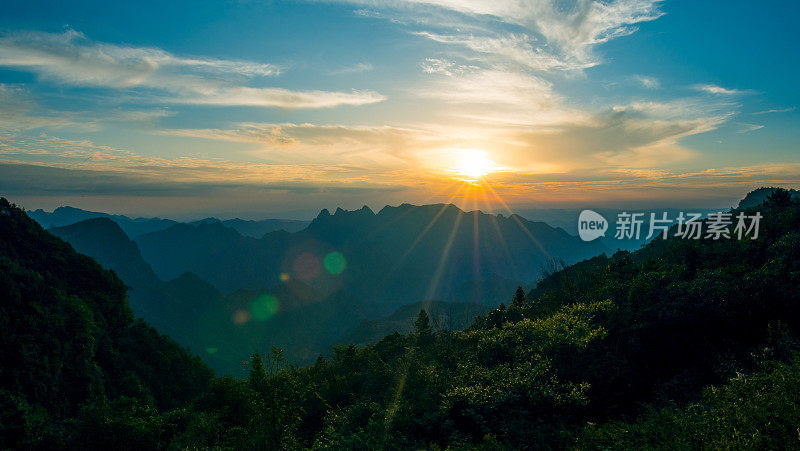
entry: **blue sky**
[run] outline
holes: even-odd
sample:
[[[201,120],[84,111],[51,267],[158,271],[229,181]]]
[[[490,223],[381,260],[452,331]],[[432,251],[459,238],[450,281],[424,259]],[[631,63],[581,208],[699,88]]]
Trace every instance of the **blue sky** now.
[[[798,69],[796,26],[800,6],[795,2],[711,2],[628,0],[612,2],[508,0],[357,0],[292,2],[257,1],[201,2],[6,2],[0,21],[0,192],[30,209],[63,205],[142,215],[303,216],[322,208],[449,201],[485,209],[583,205],[726,206],[761,184],[797,187],[800,182],[800,97],[795,80]]]

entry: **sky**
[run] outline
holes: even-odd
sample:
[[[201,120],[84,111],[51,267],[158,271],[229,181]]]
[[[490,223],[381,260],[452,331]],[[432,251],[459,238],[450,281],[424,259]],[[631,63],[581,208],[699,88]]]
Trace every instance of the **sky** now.
[[[800,187],[800,92],[797,87],[799,2],[651,0],[588,1],[486,0],[423,0],[50,2],[5,0],[0,20],[0,194],[29,209],[65,206],[144,216],[189,217],[309,217],[322,208],[451,202],[464,207],[488,210],[581,206],[728,207],[759,185]]]

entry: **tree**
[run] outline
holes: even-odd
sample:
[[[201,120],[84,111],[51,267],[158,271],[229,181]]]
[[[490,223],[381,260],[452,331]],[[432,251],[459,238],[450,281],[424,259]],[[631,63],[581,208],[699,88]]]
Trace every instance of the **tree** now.
[[[777,188],[767,197],[766,201],[767,205],[770,205],[780,207],[786,207],[792,204],[792,193],[785,189],[781,188]]]
[[[249,384],[252,389],[263,396],[265,394],[267,383],[267,373],[261,357],[258,353],[252,355],[250,362]]]
[[[514,305],[520,306],[524,304],[526,299],[526,296],[524,291],[522,287],[520,286],[516,289],[512,303]]]
[[[429,317],[425,309],[421,309],[417,318],[414,324],[414,332],[419,335],[427,335],[431,333],[431,329]]]

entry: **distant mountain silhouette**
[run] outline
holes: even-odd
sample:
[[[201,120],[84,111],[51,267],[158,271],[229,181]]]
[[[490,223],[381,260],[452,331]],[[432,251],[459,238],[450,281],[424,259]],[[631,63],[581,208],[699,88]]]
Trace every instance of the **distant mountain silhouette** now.
[[[138,237],[136,241],[144,256],[161,278],[168,279],[187,271],[194,272],[226,293],[242,288],[254,290],[267,289],[281,284],[281,278],[298,279],[322,293],[329,293],[344,287],[373,309],[376,314],[388,314],[398,306],[430,298],[447,301],[479,300],[488,304],[499,304],[517,285],[538,280],[549,260],[554,259],[570,263],[602,253],[607,249],[597,242],[586,243],[560,229],[553,228],[542,222],[532,222],[516,215],[507,217],[476,212],[465,212],[452,205],[436,205],[416,206],[405,204],[395,207],[387,206],[376,214],[367,207],[353,211],[338,209],[332,214],[324,209],[307,228],[296,233],[274,232],[257,239],[243,236],[217,223],[204,223],[195,227],[183,224]],[[334,258],[342,258],[346,267],[340,274],[334,274],[324,268],[325,257],[335,252]]]
[[[143,234],[165,229],[178,223],[176,221],[158,218],[140,218],[132,219],[123,215],[114,215],[105,213],[89,211],[66,206],[56,208],[53,212],[49,212],[39,209],[27,212],[30,217],[36,221],[43,227],[47,229],[65,226],[89,219],[102,218],[107,218],[118,224],[128,237],[132,238]]]
[[[198,225],[203,223],[218,222],[226,226],[234,229],[242,235],[256,238],[260,238],[268,233],[283,230],[289,232],[296,232],[305,228],[309,225],[310,221],[302,220],[269,219],[259,220],[245,220],[237,218],[226,220],[222,220],[213,218],[207,218],[197,221],[189,222],[193,225]]]
[[[191,272],[186,272],[164,282],[156,276],[149,264],[142,259],[138,246],[126,236],[117,223],[105,217],[82,221],[68,226],[49,229],[51,233],[70,243],[75,250],[96,259],[102,266],[115,272],[128,286],[128,294],[133,312],[182,344],[198,352],[218,373],[239,374],[242,370],[241,364],[254,350],[267,349],[273,345],[284,348],[288,357],[297,362],[309,362],[325,351],[344,330],[363,317],[357,301],[343,291],[322,293],[297,280],[292,280],[269,291],[239,290],[224,297],[215,287]],[[281,301],[266,317],[254,319],[251,312],[259,297],[268,293]],[[214,231],[215,236],[239,236],[236,231],[216,222],[198,225],[198,229]],[[180,223],[175,231],[179,232],[185,228],[195,230],[195,226]],[[246,319],[237,321],[237,315],[246,314]]]
[[[287,356],[297,363],[309,363],[360,321],[385,317],[400,307],[427,299],[445,300],[467,308],[456,316],[463,319],[480,313],[470,302],[493,306],[505,301],[517,286],[540,278],[552,259],[571,263],[603,252],[602,244],[583,242],[561,230],[516,216],[507,217],[462,211],[451,205],[386,207],[376,214],[367,207],[353,211],[337,209],[333,215],[324,209],[307,228],[294,233],[273,230],[260,238],[247,237],[216,219],[193,224],[177,223],[166,229],[144,234],[131,241],[111,217],[95,218],[50,230],[116,273],[130,286],[130,302],[134,312],[183,344],[195,349],[219,372],[236,373],[249,352],[275,345],[284,348]],[[264,299],[269,299],[266,313],[257,311]],[[380,322],[365,327],[381,330]]]
[[[235,328],[226,320],[228,316],[220,293],[212,286],[191,273],[183,274],[173,280],[164,282],[156,276],[149,264],[142,259],[138,246],[130,240],[117,223],[106,217],[85,220],[68,226],[54,228],[47,231],[67,242],[78,252],[90,256],[107,269],[113,270],[128,286],[129,303],[135,315],[144,319],[160,331],[169,335],[180,343],[204,354],[206,349],[219,347],[221,337],[234,348],[242,340],[235,336]],[[203,355],[207,362],[218,371],[224,372],[241,360],[224,360],[230,353],[214,353],[215,355]]]
[[[116,222],[107,217],[98,217],[81,221],[67,226],[50,228],[49,232],[71,244],[74,249],[80,253],[90,256],[106,268],[114,270],[121,279],[128,285],[134,287],[141,287],[155,285],[161,282],[147,263],[142,259],[141,254],[136,244],[132,242]]]
[[[99,212],[89,211],[67,206],[56,208],[52,213],[39,209],[27,212],[29,216],[46,229],[65,226],[89,219],[102,218],[107,218],[117,223],[130,238],[134,238],[140,235],[166,229],[180,223],[174,220],[158,218],[137,218],[133,219],[124,215],[115,215]],[[242,235],[259,238],[267,233],[279,230],[285,230],[289,232],[296,232],[306,227],[311,221],[275,219],[253,220],[234,219],[222,220],[212,217],[189,223],[193,225],[204,223],[219,223],[236,230]]]

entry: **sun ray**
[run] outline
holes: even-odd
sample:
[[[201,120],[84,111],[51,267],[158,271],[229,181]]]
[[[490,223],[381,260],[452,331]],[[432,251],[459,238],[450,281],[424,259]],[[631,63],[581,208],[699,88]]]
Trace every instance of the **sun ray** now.
[[[507,260],[509,267],[511,268],[512,274],[515,280],[520,280],[519,273],[517,272],[517,268],[512,257],[506,241],[503,235],[496,217],[495,215],[490,215],[490,221],[493,226],[495,232],[499,242]],[[490,202],[486,194],[485,189],[482,193],[482,198],[488,210],[491,206]]]
[[[442,275],[454,241],[458,231],[461,220],[464,215],[460,214],[456,216],[456,220],[447,242],[444,248],[437,268],[431,281],[426,298],[431,299],[437,288]]]
[[[402,213],[392,220],[382,225],[367,236],[367,239],[378,235],[385,230],[395,224],[407,215],[413,212],[413,209],[409,209]],[[459,181],[454,181],[447,185],[443,190],[444,192],[448,192],[455,187],[463,187],[463,182]],[[425,205],[435,199],[435,195],[431,194],[425,200],[421,201],[420,205]],[[455,194],[451,194],[449,198],[445,203],[451,203],[458,195],[458,190]]]
[[[460,192],[466,189],[465,184],[462,184],[455,193],[451,195],[434,217],[423,230],[409,246],[407,250],[397,259],[390,270],[388,271],[379,284],[379,286],[383,285],[395,271],[399,268],[401,264],[410,254],[417,245],[434,225],[442,215],[453,200],[458,197]]]
[[[515,221],[520,228],[532,241],[548,259],[552,259],[553,258],[545,248],[541,244],[537,238],[522,224],[518,217],[494,189],[491,185],[490,180],[486,179],[482,184],[496,199],[509,213],[511,219]]]

